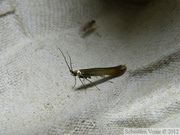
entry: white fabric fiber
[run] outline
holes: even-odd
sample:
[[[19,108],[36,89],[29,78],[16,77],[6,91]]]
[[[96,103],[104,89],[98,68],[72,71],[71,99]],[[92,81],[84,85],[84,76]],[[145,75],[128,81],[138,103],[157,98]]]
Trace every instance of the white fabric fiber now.
[[[5,0],[0,0],[0,91],[0,135],[45,135],[43,134],[55,135],[122,135],[124,127],[137,128],[165,128],[180,127],[180,19],[180,0],[165,0],[137,2],[135,0],[126,2],[119,0],[116,1],[104,0]],[[74,79],[71,75],[62,55],[57,47],[61,49],[64,53],[69,62],[67,51],[71,57],[74,70],[98,67],[108,67],[120,65],[126,65],[127,71],[121,76],[97,84],[98,90],[95,86],[79,90],[75,89],[82,85],[78,78],[76,86],[73,90]],[[81,37],[78,33],[79,28],[85,23],[95,19],[97,28],[95,32],[84,38]],[[97,82],[104,79],[100,77],[92,77],[91,82]]]

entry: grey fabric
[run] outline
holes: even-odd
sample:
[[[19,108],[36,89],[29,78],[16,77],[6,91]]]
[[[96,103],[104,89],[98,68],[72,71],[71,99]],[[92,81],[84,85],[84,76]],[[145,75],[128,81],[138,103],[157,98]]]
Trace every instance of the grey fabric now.
[[[96,0],[94,1],[88,0],[9,0],[0,0],[0,51],[0,77],[0,134],[49,134],[54,135],[69,134],[104,135],[112,134],[116,135],[123,134],[123,127],[139,128],[158,127],[179,127],[180,115],[180,27],[180,0],[165,0],[151,1],[147,4],[131,3],[127,3],[120,1],[106,1]],[[69,72],[66,64],[57,46],[67,55],[66,50],[71,57],[74,70],[84,68],[116,66],[122,64],[127,66],[127,72],[122,76],[111,79],[112,83],[108,81],[101,83],[97,85],[100,90],[95,87],[90,87],[86,89],[77,90],[71,88],[74,84],[74,78]],[[97,29],[96,31],[100,36],[94,33],[85,38],[80,37],[78,30],[83,24],[93,19],[96,20]],[[101,78],[92,77],[91,81],[101,80]],[[78,78],[76,88],[82,85]]]

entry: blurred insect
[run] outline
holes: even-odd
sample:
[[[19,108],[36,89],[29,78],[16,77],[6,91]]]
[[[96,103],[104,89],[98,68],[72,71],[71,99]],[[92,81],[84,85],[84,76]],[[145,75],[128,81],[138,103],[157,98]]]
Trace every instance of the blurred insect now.
[[[94,32],[99,36],[102,37],[96,32],[94,31],[98,28],[97,27],[95,23],[97,22],[94,20],[92,20],[88,22],[81,26],[79,30],[79,34],[80,34],[82,38],[84,38],[88,36]]]
[[[72,65],[71,58],[69,54],[68,53],[67,51],[67,55],[68,55],[70,62],[70,64],[68,64],[67,60],[63,52],[58,48],[62,54],[66,63],[67,66],[71,74],[71,75],[75,77],[75,84],[73,85],[73,89],[76,85],[76,75],[84,86],[84,84],[83,81],[80,79],[84,79],[91,83],[93,83],[89,80],[91,77],[92,76],[101,76],[108,75],[115,76],[122,75],[126,70],[127,69],[125,65],[120,65],[113,67],[97,68],[81,69],[77,70],[73,70]],[[98,90],[99,88],[95,85]]]

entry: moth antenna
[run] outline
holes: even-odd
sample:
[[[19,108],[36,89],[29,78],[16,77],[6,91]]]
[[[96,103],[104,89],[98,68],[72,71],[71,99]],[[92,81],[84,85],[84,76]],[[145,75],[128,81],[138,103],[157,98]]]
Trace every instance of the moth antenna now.
[[[72,65],[72,61],[70,56],[68,52],[67,51],[68,58],[69,56],[70,64],[70,68],[73,69]]]
[[[72,66],[69,66],[69,65],[64,54],[59,47],[57,47],[60,51],[63,56],[64,59],[68,68],[70,69],[68,70],[72,70],[72,67],[71,69]]]

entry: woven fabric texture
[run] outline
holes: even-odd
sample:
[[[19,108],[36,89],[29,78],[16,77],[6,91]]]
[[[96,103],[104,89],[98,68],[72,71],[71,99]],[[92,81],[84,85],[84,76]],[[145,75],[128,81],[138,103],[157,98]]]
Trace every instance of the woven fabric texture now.
[[[5,0],[0,0],[0,77],[0,134],[4,134],[8,135],[12,134],[25,135],[43,134],[56,135],[118,135],[123,134],[123,128],[128,127],[133,128],[180,127],[179,120],[180,122],[180,0],[165,0],[151,1],[142,4],[133,2],[103,0]],[[62,55],[57,47],[61,49],[64,53],[69,62],[67,50],[71,58],[74,70],[98,67],[108,67],[120,65],[126,65],[128,71],[121,76],[97,84],[98,90],[95,86],[79,90],[75,89],[82,85],[78,78],[75,88],[73,90],[74,79],[71,75]],[[78,30],[85,23],[95,19],[97,28],[93,33],[84,38],[79,35]],[[97,82],[104,79],[99,77],[92,77],[90,81]]]

